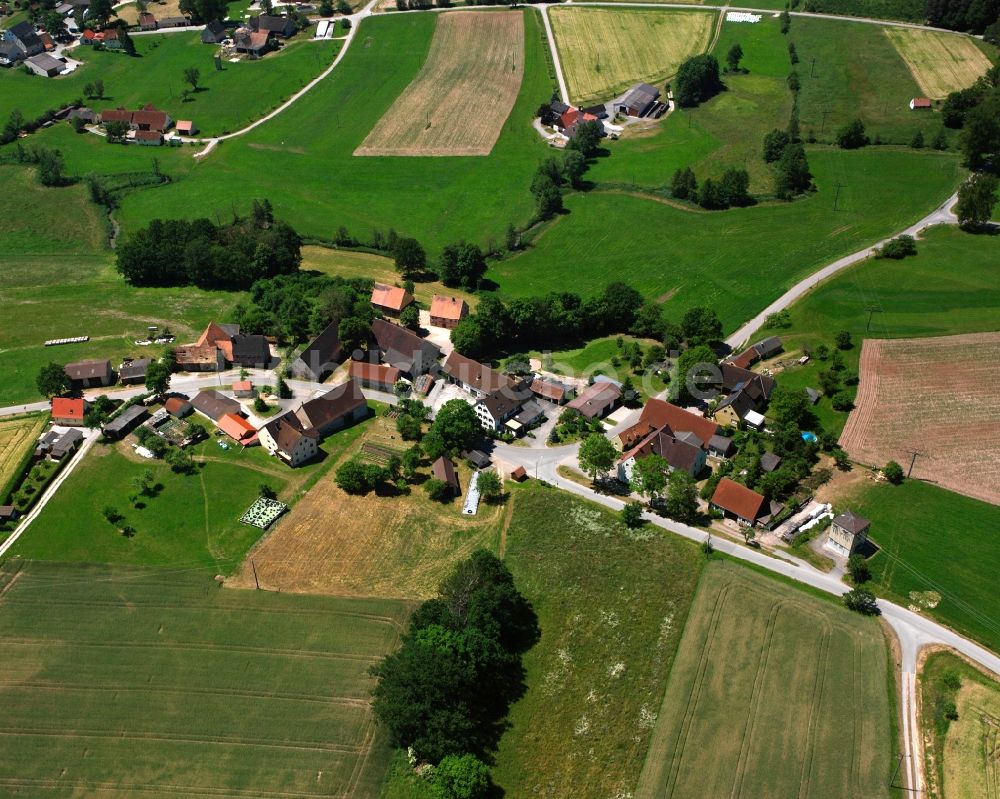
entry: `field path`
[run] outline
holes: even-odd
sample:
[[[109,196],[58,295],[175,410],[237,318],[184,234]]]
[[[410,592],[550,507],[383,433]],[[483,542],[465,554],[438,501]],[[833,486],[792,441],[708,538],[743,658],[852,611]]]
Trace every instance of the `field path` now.
[[[558,51],[548,11],[549,5],[538,5],[537,7],[541,15],[548,45],[552,59],[561,98],[562,102],[569,104],[569,93]]]

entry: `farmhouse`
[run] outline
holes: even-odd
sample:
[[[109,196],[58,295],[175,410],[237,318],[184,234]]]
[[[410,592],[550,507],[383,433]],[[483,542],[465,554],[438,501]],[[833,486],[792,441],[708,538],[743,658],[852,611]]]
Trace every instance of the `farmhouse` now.
[[[781,338],[776,336],[770,336],[750,346],[757,354],[759,360],[765,360],[782,351],[783,345]]]
[[[181,346],[174,348],[175,366],[176,370],[192,372],[205,371],[222,371],[225,367],[225,356],[214,344],[202,346],[194,344]]]
[[[290,466],[295,467],[310,460],[317,455],[319,435],[316,430],[305,430],[294,412],[288,412],[268,422],[258,432],[260,443],[267,452],[280,458]]]
[[[678,469],[687,473],[693,477],[698,475],[705,467],[706,455],[700,439],[692,433],[685,433],[675,436],[665,429],[652,433],[636,446],[622,455],[618,462],[617,471],[619,480],[626,483],[630,482],[635,464],[638,459],[654,455],[662,457],[667,462],[668,472]]]
[[[531,396],[529,392],[505,388],[501,388],[485,395],[476,402],[474,409],[481,424],[485,429],[497,432],[503,431],[505,427],[509,427],[511,431],[516,433],[520,431],[523,425],[513,418],[522,411],[526,398]]]
[[[158,28],[177,28],[189,26],[190,22],[188,18],[182,16],[178,16],[174,17],[165,17],[158,21]]]
[[[459,482],[453,464],[449,458],[441,455],[432,465],[432,476],[436,479],[440,480],[446,483],[454,496],[460,493]]]
[[[736,427],[738,423],[746,418],[746,414],[755,410],[755,404],[750,398],[748,393],[742,389],[738,390],[724,398],[716,407],[712,414],[713,420],[723,427]]]
[[[236,413],[225,413],[217,421],[218,428],[243,447],[251,446],[258,443],[257,431],[249,421]]]
[[[622,397],[622,392],[619,386],[610,382],[595,382],[574,399],[569,402],[566,407],[576,411],[589,419],[602,418],[616,408],[620,404]]]
[[[383,360],[398,369],[406,376],[412,379],[422,374],[435,370],[441,353],[440,349],[431,342],[421,338],[411,331],[381,319],[376,319],[372,325],[372,331]]]
[[[400,378],[400,370],[394,367],[362,361],[356,361],[352,360],[349,367],[349,376],[359,382],[363,387],[391,393],[394,389],[396,383]]]
[[[402,288],[379,283],[375,283],[373,289],[370,301],[373,308],[383,314],[392,318],[398,318],[403,310],[414,302],[413,296]]]
[[[10,66],[20,61],[24,58],[24,53],[19,46],[12,41],[9,41],[0,39],[0,65],[5,66]]]
[[[291,375],[299,379],[322,382],[325,377],[336,369],[341,360],[342,346],[339,338],[337,322],[333,322],[329,325],[307,345],[291,365],[290,370]]]
[[[910,110],[928,110],[932,108],[932,103],[930,99],[925,97],[915,97],[910,100],[909,105]]]
[[[60,74],[66,66],[65,62],[45,52],[27,58],[24,63],[32,72],[42,77],[54,77]]]
[[[280,38],[287,39],[294,35],[297,29],[293,20],[288,17],[263,14],[258,16],[252,16],[250,19],[250,29],[256,32],[266,32],[274,35]]]
[[[756,403],[766,403],[769,399],[776,383],[772,377],[756,373],[729,363],[722,363],[721,368],[722,376],[720,387],[729,393],[742,388],[746,390],[750,399]]]
[[[865,542],[871,525],[870,521],[849,510],[834,517],[831,523],[828,539],[825,546],[843,557],[848,557],[856,552],[859,546]]]
[[[54,424],[68,426],[83,426],[88,404],[83,398],[62,398],[56,397],[51,400],[51,420]]]
[[[3,40],[13,44],[27,57],[33,56],[43,52],[44,46],[33,25],[28,22],[20,22],[7,29],[3,35]]]
[[[511,378],[457,352],[453,351],[445,361],[442,370],[451,382],[457,384],[470,393],[479,398],[501,390],[513,391],[517,385]]]
[[[248,28],[238,28],[233,35],[234,45],[236,52],[246,54],[258,58],[266,54],[273,46],[273,41],[269,32],[265,31],[253,31]]]
[[[206,25],[201,34],[201,39],[202,43],[214,44],[218,44],[227,37],[227,32],[225,26],[217,19],[211,21]]]
[[[179,371],[222,371],[228,364],[246,367],[269,368],[272,359],[268,342],[265,336],[241,334],[239,325],[231,324],[220,324],[213,321],[207,327],[195,344],[177,347],[174,351],[176,367]]]
[[[301,405],[294,413],[304,430],[315,430],[321,437],[367,417],[369,412],[366,400],[357,381],[351,379],[333,388],[319,397],[309,400]]]
[[[718,484],[710,502],[711,507],[722,512],[727,518],[736,520],[740,524],[753,527],[765,512],[765,498],[758,493],[724,476]]]
[[[151,13],[147,11],[141,11],[138,17],[138,22],[140,30],[147,31],[157,30],[157,22],[155,16]]]
[[[64,367],[64,371],[68,375],[76,389],[112,385],[115,381],[115,375],[109,360],[86,360],[68,364]]]
[[[462,319],[469,315],[469,307],[465,301],[455,297],[450,297],[434,294],[429,313],[431,326],[449,329],[454,329]]]
[[[129,407],[102,427],[103,433],[107,438],[116,439],[121,439],[148,417],[148,411],[143,405],[138,404]]]
[[[571,107],[558,117],[556,128],[562,133],[569,138],[573,138],[576,134],[580,125],[589,122],[593,122],[599,124],[601,136],[605,133],[603,124],[597,116],[577,108]]]
[[[75,452],[83,438],[83,433],[78,429],[73,428],[61,434],[54,434],[56,437],[47,445],[44,443],[48,437],[44,438],[42,446],[46,447],[48,456],[51,460],[60,461],[65,457]]]
[[[162,146],[164,140],[162,132],[156,131],[141,131],[135,131],[134,140],[137,144],[145,146]]]
[[[631,449],[653,432],[664,430],[676,436],[686,433],[692,433],[701,442],[700,446],[707,451],[711,439],[718,433],[718,425],[713,421],[661,400],[652,398],[645,405],[636,424],[620,433],[613,443],[622,451]]]
[[[533,379],[530,388],[531,392],[537,397],[561,405],[565,403],[570,393],[566,386],[560,383],[539,377]]]
[[[118,371],[119,379],[122,384],[137,384],[144,383],[147,369],[151,363],[151,359],[147,358],[143,358],[121,363]]]
[[[136,131],[142,131],[165,132],[174,122],[166,112],[157,109],[150,103],[135,111],[129,111],[122,107],[103,110],[100,115],[100,123],[105,125],[110,122],[124,122],[128,124],[130,129]]]
[[[213,389],[203,389],[191,401],[192,407],[198,412],[215,422],[227,414],[239,414],[241,410],[240,404],[235,400],[225,396]]]
[[[615,105],[616,112],[639,118],[651,115],[659,116],[663,109],[663,104],[658,101],[661,93],[657,88],[645,83],[638,83],[629,90]]]

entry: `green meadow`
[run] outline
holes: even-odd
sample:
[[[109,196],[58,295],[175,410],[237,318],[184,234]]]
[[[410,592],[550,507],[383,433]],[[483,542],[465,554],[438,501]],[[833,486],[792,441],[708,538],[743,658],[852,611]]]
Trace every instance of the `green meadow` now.
[[[80,46],[70,53],[84,64],[68,76],[45,79],[15,69],[0,71],[0,91],[6,108],[17,108],[29,119],[79,99],[95,109],[122,107],[133,108],[150,103],[168,112],[173,119],[192,119],[203,135],[218,135],[248,124],[274,108],[328,66],[342,45],[336,41],[309,41],[310,31],[303,31],[280,51],[258,61],[224,62],[222,71],[216,71],[213,58],[217,48],[202,43],[198,32],[135,36],[137,57]],[[201,78],[198,90],[185,102],[180,94],[191,87],[184,82],[184,70],[191,67],[198,68]],[[104,98],[89,100],[84,97],[84,86],[97,79],[104,81]]]

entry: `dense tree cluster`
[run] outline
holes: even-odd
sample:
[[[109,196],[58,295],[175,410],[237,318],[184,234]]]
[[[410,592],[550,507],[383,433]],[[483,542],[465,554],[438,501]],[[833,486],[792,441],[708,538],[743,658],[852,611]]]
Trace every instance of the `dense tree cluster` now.
[[[693,107],[709,99],[719,92],[724,88],[719,76],[719,65],[717,60],[714,56],[707,54],[700,54],[690,58],[681,64],[672,85],[675,101],[682,107]]]
[[[184,14],[191,17],[193,24],[206,24],[214,20],[225,20],[228,14],[228,5],[226,0],[180,0],[179,9]]]
[[[450,756],[486,756],[496,747],[510,703],[524,693],[522,656],[539,638],[539,627],[531,606],[517,590],[508,568],[493,554],[480,549],[459,564],[441,584],[437,596],[415,609],[400,648],[372,670],[378,682],[373,692],[373,710],[395,746],[412,748],[419,759],[441,764]]]
[[[998,34],[997,21],[1000,16],[1000,3],[995,0],[928,0],[925,12],[929,25],[961,31],[968,31],[979,34],[986,33],[988,38],[995,41]]]
[[[452,332],[451,338],[459,352],[469,357],[478,358],[534,349],[554,348],[559,345],[620,332],[628,332],[642,303],[641,295],[634,288],[622,283],[611,283],[600,294],[585,300],[572,292],[553,292],[545,296],[515,299],[504,301],[492,295],[482,297],[475,313],[463,320]]]
[[[983,226],[991,220],[993,212],[998,200],[998,180],[995,175],[983,173],[977,173],[969,177],[960,187],[958,193],[958,201],[955,207],[955,211],[960,223],[964,227],[973,229]]]
[[[438,277],[447,287],[462,287],[468,290],[473,291],[477,289],[487,267],[485,257],[481,249],[476,245],[462,241],[457,244],[448,245],[443,248],[439,261],[438,270]]]
[[[960,143],[966,166],[977,171],[1000,159],[1000,66],[994,66],[971,87],[948,95],[942,107],[942,114],[945,126],[961,130]]]
[[[693,171],[689,167],[675,171],[671,181],[671,192],[675,198],[689,200],[708,210],[722,210],[733,206],[740,207],[751,205],[755,202],[749,191],[749,174],[745,169],[731,168],[726,169],[720,179],[705,178],[700,187]]]
[[[561,158],[549,157],[542,161],[537,168],[531,183],[531,190],[536,202],[536,214],[539,219],[548,219],[563,210],[562,187],[581,188],[582,178],[587,168],[587,158],[592,156],[596,150],[600,135],[596,127],[586,128],[587,124],[595,127],[598,123],[583,123],[579,127],[575,136],[570,141]],[[593,139],[593,147],[588,143]]]
[[[135,232],[117,248],[117,269],[129,283],[139,286],[164,286],[195,285],[203,288],[248,289],[256,280],[297,272],[301,259],[301,241],[297,233],[286,223],[274,220],[269,211],[262,216],[238,217],[226,225],[217,225],[208,219],[182,220],[152,220],[148,226]]]
[[[863,147],[869,143],[869,139],[866,132],[863,122],[859,119],[854,119],[843,126],[836,134],[836,141],[839,147],[843,149],[857,149]]]

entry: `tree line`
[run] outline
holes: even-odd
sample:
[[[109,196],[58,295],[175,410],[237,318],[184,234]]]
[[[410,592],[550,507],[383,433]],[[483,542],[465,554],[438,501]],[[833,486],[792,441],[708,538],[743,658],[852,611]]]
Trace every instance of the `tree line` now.
[[[444,799],[482,799],[492,788],[485,762],[497,747],[510,704],[525,692],[522,655],[538,641],[540,634],[537,618],[529,602],[519,593],[509,570],[494,554],[480,549],[458,564],[439,586],[437,596],[421,604],[412,614],[400,648],[371,670],[378,681],[373,691],[373,711],[388,732],[393,745],[410,750],[413,763],[429,763],[435,768],[422,771],[431,781],[436,794]]]
[[[270,204],[266,200],[254,203],[252,213],[246,217],[235,216],[229,224],[218,225],[205,218],[190,220],[152,220],[148,226],[136,231],[117,248],[116,268],[130,284],[138,286],[172,286],[193,285],[202,288],[225,289],[248,289],[259,279],[297,272],[301,261],[301,239],[289,224],[274,219]]]

